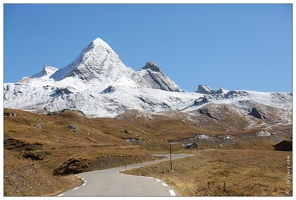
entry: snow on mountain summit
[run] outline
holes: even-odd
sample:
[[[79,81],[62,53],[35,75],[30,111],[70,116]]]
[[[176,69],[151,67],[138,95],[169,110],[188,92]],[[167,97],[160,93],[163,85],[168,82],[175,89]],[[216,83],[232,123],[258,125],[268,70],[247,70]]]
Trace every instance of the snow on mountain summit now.
[[[74,61],[65,67],[60,69],[54,73],[51,77],[56,80],[60,80],[64,78],[72,76],[76,76],[81,79],[87,81],[95,78],[101,80],[107,78],[114,78],[124,71],[128,71],[124,65],[119,58],[119,56],[114,52],[110,46],[101,39],[97,38],[84,48],[82,51]]]

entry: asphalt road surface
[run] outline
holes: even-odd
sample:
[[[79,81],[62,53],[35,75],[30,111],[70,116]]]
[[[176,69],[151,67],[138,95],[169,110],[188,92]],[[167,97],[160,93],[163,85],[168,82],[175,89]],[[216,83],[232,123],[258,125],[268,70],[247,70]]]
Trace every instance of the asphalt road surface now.
[[[166,161],[170,160],[169,154],[160,154],[167,157],[164,159],[148,162],[114,168],[82,173],[75,175],[79,178],[84,181],[82,185],[71,190],[65,192],[57,196],[74,197],[151,197],[155,196],[159,197],[166,196],[180,196],[177,192],[163,181],[155,178],[139,176],[127,175],[119,172],[129,169],[141,167],[145,165]],[[172,157],[173,160],[185,157],[188,157],[188,154],[173,154]]]

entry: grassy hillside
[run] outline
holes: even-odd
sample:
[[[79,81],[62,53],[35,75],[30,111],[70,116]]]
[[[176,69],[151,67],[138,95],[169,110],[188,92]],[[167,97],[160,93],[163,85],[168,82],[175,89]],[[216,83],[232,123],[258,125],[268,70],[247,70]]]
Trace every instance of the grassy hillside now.
[[[175,153],[185,153],[183,144],[192,141],[197,141],[201,149],[220,149],[226,152],[227,149],[242,149],[273,150],[272,145],[276,143],[274,139],[269,141],[263,137],[256,139],[251,135],[261,129],[252,129],[229,133],[212,129],[207,129],[188,123],[181,119],[159,115],[148,116],[135,111],[130,111],[114,119],[106,118],[89,119],[79,113],[68,110],[55,113],[41,114],[11,109],[4,109],[4,113],[11,113],[11,116],[4,116],[4,196],[52,196],[81,184],[81,182],[75,178],[73,174],[88,171],[126,165],[155,159],[151,153],[168,153],[170,144],[173,148]],[[229,141],[219,137],[226,134],[231,134],[235,137],[250,135],[252,137],[243,137],[237,143],[228,145]],[[195,139],[195,135],[207,135],[215,138],[210,140]],[[289,138],[291,127],[284,127],[283,135]],[[187,193],[191,196],[196,193]]]

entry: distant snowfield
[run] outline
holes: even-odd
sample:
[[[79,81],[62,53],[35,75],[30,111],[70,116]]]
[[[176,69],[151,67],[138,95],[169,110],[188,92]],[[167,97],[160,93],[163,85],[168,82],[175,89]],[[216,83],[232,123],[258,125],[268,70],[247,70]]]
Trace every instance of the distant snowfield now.
[[[30,77],[25,77],[16,83],[4,83],[4,108],[12,108],[35,111],[41,110],[54,111],[65,109],[81,110],[88,117],[114,117],[128,110],[135,109],[149,113],[162,113],[166,111],[175,111],[186,112],[193,111],[211,103],[216,104],[226,104],[231,105],[240,112],[245,112],[251,105],[250,101],[285,110],[289,113],[292,113],[292,93],[279,92],[273,93],[267,92],[245,91],[230,91],[222,89],[218,91],[211,90],[208,86],[201,88],[204,91],[194,92],[187,92],[183,90],[171,80],[153,63],[147,63],[146,66],[137,72],[132,69],[125,66],[120,60],[118,55],[112,50],[110,46],[100,39],[96,39],[86,47],[74,61],[65,67],[60,69],[48,66],[44,66],[42,71]]]

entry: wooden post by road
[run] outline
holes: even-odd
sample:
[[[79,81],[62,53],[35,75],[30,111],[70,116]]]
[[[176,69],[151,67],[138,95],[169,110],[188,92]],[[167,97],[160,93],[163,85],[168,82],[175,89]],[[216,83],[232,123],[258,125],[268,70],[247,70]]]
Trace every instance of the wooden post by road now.
[[[172,177],[173,168],[172,163],[172,158],[171,145],[170,146],[170,169],[171,179]]]

